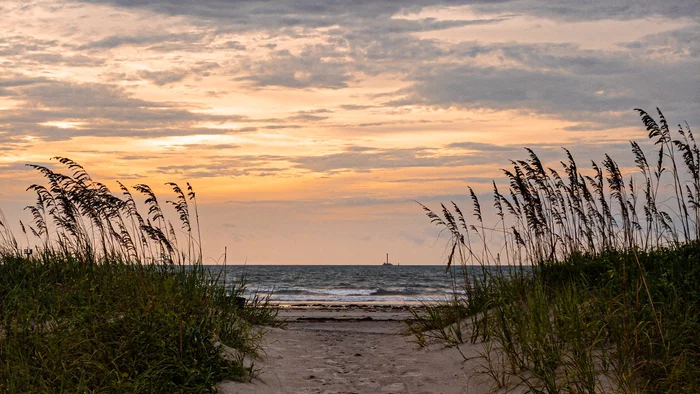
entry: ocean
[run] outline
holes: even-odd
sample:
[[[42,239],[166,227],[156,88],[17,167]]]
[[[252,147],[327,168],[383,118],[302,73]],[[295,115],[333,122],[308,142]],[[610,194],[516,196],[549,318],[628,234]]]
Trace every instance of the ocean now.
[[[417,304],[428,301],[445,300],[453,293],[452,272],[446,272],[444,265],[419,266],[343,266],[336,265],[308,266],[279,265],[275,266],[249,265],[245,266],[230,265],[225,267],[226,271],[225,280],[228,287],[240,280],[241,276],[245,275],[247,286],[247,297],[255,293],[259,295],[270,295],[272,302],[291,305],[302,304],[379,304],[394,305]],[[212,275],[216,275],[223,270],[224,266],[207,266]],[[460,275],[461,269],[457,269],[456,275]]]

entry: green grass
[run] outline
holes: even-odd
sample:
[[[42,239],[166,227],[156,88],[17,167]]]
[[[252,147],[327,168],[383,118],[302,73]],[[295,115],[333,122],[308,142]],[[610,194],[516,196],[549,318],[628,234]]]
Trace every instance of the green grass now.
[[[494,206],[497,218],[496,226],[485,226],[479,198],[471,191],[474,219],[471,223],[456,204],[441,207],[440,215],[424,206],[430,220],[451,234],[448,266],[461,263],[463,296],[457,295],[446,305],[433,305],[408,325],[420,345],[434,339],[454,348],[467,341],[482,343],[482,372],[492,379],[495,388],[509,390],[517,387],[535,393],[700,393],[700,275],[700,151],[689,128],[679,126],[678,137],[674,138],[660,110],[658,122],[645,112],[639,111],[655,147],[655,163],[650,165],[639,143],[630,143],[638,171],[625,180],[616,162],[606,155],[602,167],[593,162],[591,171],[581,170],[567,150],[568,162],[561,162],[565,176],[544,165],[532,150],[527,160],[513,160],[513,169],[503,170],[510,185],[508,193],[501,193],[494,182]],[[492,252],[495,238],[500,251]],[[489,265],[499,265],[503,268],[494,271]],[[460,321],[456,316],[469,316]]]
[[[154,194],[147,185],[137,185],[136,189],[146,195],[147,215],[142,215],[128,189],[120,184],[124,197],[113,195],[106,186],[93,181],[82,167],[67,159],[59,159],[72,172],[67,175],[39,166],[47,180],[48,186],[32,185],[29,189],[37,192],[37,204],[28,208],[34,218],[30,225],[21,225],[26,244],[33,244],[35,253],[29,258],[24,256],[18,242],[2,218],[0,240],[0,393],[112,393],[213,392],[217,382],[226,379],[250,380],[255,374],[254,358],[258,355],[264,326],[276,324],[277,309],[269,305],[266,298],[252,297],[242,308],[237,300],[245,289],[244,280],[227,291],[219,278],[211,277],[201,262],[197,218],[190,224],[189,210],[196,212],[195,194],[189,184],[187,197],[175,184],[169,184],[177,195],[172,204],[181,221],[180,240],[162,211]]]

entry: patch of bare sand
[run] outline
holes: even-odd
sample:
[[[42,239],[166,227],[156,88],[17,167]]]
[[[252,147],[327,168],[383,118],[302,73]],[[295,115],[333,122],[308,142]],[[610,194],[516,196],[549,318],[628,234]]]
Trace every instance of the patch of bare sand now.
[[[284,311],[283,315],[288,318],[287,329],[272,329],[265,337],[265,356],[255,364],[263,369],[258,378],[251,383],[225,382],[219,385],[220,392],[228,394],[301,393],[491,393],[491,385],[484,376],[477,373],[479,368],[478,351],[482,345],[463,345],[461,349],[469,360],[465,362],[457,350],[438,346],[422,348],[410,342],[411,337],[399,335],[405,327],[401,320],[411,317],[408,311],[384,308],[338,309],[297,309]]]

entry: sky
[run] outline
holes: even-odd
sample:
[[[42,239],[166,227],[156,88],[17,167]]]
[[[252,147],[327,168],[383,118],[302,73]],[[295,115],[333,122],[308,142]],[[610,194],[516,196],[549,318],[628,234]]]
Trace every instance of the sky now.
[[[528,146],[554,166],[565,157],[560,147],[567,146],[581,163],[609,154],[624,165],[631,162],[629,139],[645,141],[645,130],[633,108],[661,109],[673,125],[687,120],[692,129],[700,126],[700,3],[696,0],[661,1],[433,0],[284,0],[278,1],[184,0],[7,0],[0,2],[0,207],[11,222],[30,218],[22,208],[35,200],[26,187],[41,180],[25,163],[58,166],[52,156],[66,156],[82,164],[93,177],[118,192],[117,179],[127,185],[149,183],[164,201],[172,196],[164,182],[190,182],[198,194],[205,263],[218,262],[226,246],[228,264],[380,264],[388,251],[393,262],[404,264],[443,264],[446,243],[415,201],[437,208],[441,201],[469,205],[467,185],[485,197],[511,159],[522,159]]]

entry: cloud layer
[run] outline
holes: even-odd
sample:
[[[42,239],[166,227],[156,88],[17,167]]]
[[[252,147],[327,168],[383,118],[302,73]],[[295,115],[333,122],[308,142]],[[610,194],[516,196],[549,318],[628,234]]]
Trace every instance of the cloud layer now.
[[[201,183],[213,213],[233,199],[241,221],[234,238],[248,248],[258,248],[262,232],[241,208],[278,200],[276,223],[320,226],[315,236],[340,246],[343,242],[321,236],[351,220],[358,240],[381,242],[377,228],[386,228],[390,238],[425,259],[426,231],[411,199],[432,200],[457,195],[467,182],[484,190],[509,160],[523,156],[522,146],[530,146],[556,165],[563,145],[584,159],[598,159],[607,151],[625,165],[628,140],[645,138],[633,108],[661,108],[672,122],[700,125],[700,4],[695,0],[598,2],[527,0],[302,1],[156,0],[35,0],[0,4],[0,138],[1,198],[12,203],[29,199],[15,179],[30,177],[22,164],[58,155],[71,156],[109,180],[188,180]],[[214,248],[233,238],[213,236]],[[247,225],[251,236],[240,237]]]

